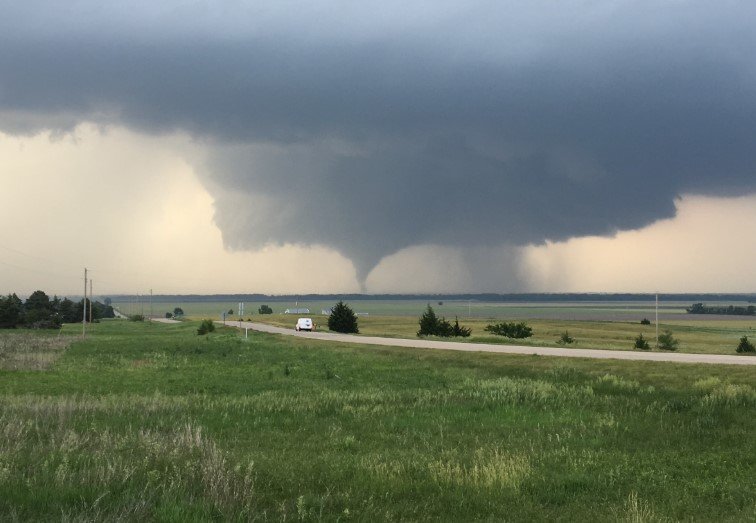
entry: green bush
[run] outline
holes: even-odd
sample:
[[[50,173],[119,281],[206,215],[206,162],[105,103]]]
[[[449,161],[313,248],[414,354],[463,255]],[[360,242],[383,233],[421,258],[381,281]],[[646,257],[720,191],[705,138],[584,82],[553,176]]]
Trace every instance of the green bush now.
[[[419,323],[420,330],[416,333],[418,337],[427,336],[452,337],[469,337],[471,333],[471,329],[460,325],[456,317],[454,326],[444,318],[438,318],[429,303],[426,310],[420,318]]]
[[[660,349],[673,351],[677,350],[679,344],[679,340],[675,339],[670,330],[667,330],[658,337],[659,345]]]
[[[575,339],[569,335],[568,331],[566,330],[561,336],[559,340],[557,340],[557,343],[570,345],[569,344],[575,343]]]
[[[145,318],[142,314],[133,314],[128,316],[128,320],[130,321],[139,322],[143,322]]]
[[[203,319],[197,331],[198,335],[204,335],[214,331],[215,327],[213,320],[209,319]]]
[[[740,340],[738,347],[736,348],[736,352],[741,353],[756,352],[756,348],[753,343],[748,340],[747,336],[743,336]]]
[[[341,301],[339,301],[333,308],[328,320],[328,327],[331,331],[343,333],[359,333],[357,318],[352,309]]]
[[[642,333],[641,332],[637,338],[635,338],[634,347],[636,349],[649,350],[650,346],[647,340],[644,338]]]
[[[486,326],[484,330],[493,334],[504,336],[510,338],[521,339],[530,337],[533,335],[532,328],[528,326],[525,322],[521,322],[517,323],[513,322],[509,323],[507,322],[496,324],[490,324]]]
[[[643,325],[650,325],[651,323],[651,321],[646,318],[645,318],[640,321],[640,323]]]
[[[424,336],[435,335],[439,332],[439,319],[436,315],[432,307],[428,303],[426,310],[420,318],[419,323],[420,330],[416,333],[418,337]]]
[[[272,314],[273,312],[272,308],[265,304],[264,304],[259,307],[258,312],[260,314]]]
[[[453,329],[452,336],[457,337],[469,337],[471,334],[471,328],[465,327],[459,325],[458,318],[455,317],[455,323]]]

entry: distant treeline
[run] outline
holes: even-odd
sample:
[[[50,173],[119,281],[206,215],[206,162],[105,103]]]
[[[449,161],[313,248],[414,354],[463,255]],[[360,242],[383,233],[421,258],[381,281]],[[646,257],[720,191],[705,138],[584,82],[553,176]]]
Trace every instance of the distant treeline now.
[[[705,314],[728,315],[756,315],[756,306],[752,305],[746,306],[735,306],[731,305],[725,306],[707,306],[702,303],[696,303],[686,309],[689,314]]]
[[[167,295],[156,295],[151,298],[155,302],[180,302],[184,303],[205,302],[272,302],[360,300],[418,300],[431,302],[442,300],[454,301],[509,302],[519,303],[536,302],[550,303],[561,302],[646,302],[654,300],[656,294],[618,293],[511,293],[505,294],[486,293],[482,294],[297,294],[279,295],[257,294]],[[681,301],[685,302],[706,301],[735,301],[756,302],[756,294],[659,294],[660,301]],[[138,296],[133,295],[116,295],[111,297],[114,302],[134,301]],[[149,298],[143,295],[141,299],[146,300]]]
[[[75,302],[67,298],[60,299],[55,295],[51,300],[45,292],[37,290],[28,297],[26,301],[22,301],[15,293],[0,297],[0,328],[15,328],[19,327],[32,328],[58,328],[64,323],[75,323],[82,322],[84,303],[83,299]],[[114,318],[114,312],[113,307],[96,301],[91,303],[93,321],[103,318]],[[87,299],[87,314],[89,314],[90,299]]]

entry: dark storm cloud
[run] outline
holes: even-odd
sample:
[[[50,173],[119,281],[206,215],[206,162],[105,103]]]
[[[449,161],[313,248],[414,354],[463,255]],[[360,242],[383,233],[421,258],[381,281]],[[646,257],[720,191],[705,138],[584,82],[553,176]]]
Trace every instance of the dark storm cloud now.
[[[682,193],[737,194],[756,190],[756,71],[750,55],[756,40],[751,24],[755,9],[744,3],[573,2],[475,3],[464,9],[445,3],[429,3],[411,13],[389,2],[383,11],[334,2],[302,13],[293,4],[273,13],[250,8],[220,14],[207,6],[195,13],[178,5],[155,12],[116,13],[103,8],[77,22],[79,13],[54,10],[35,22],[32,10],[11,6],[0,30],[0,127],[17,132],[76,123],[82,119],[121,124],[150,133],[186,131],[208,146],[209,153],[200,169],[216,200],[216,218],[229,247],[250,249],[273,241],[330,245],[352,258],[362,278],[385,255],[418,243],[463,246],[519,245],[639,227],[674,213],[674,199]]]

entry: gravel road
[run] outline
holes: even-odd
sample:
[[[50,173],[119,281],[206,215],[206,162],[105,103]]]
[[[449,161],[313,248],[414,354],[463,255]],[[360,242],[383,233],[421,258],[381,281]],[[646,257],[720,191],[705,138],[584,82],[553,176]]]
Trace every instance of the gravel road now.
[[[387,338],[368,336],[360,336],[323,332],[298,332],[291,328],[283,328],[259,323],[243,322],[227,322],[227,325],[262,332],[292,336],[315,340],[386,346],[449,350],[472,352],[483,352],[564,357],[648,361],[661,361],[681,363],[730,364],[737,365],[756,365],[756,357],[736,355],[671,353],[589,349],[579,349],[471,343],[417,339]]]

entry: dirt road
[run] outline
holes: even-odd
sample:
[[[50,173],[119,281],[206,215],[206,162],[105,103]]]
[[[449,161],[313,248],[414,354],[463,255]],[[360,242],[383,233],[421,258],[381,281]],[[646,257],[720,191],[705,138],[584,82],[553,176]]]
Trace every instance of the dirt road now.
[[[470,343],[416,339],[389,338],[349,335],[326,332],[298,332],[291,328],[284,328],[253,322],[240,322],[226,322],[229,326],[269,333],[286,335],[315,340],[373,345],[478,352],[584,358],[632,360],[639,361],[661,361],[683,363],[727,364],[742,365],[756,365],[756,357],[739,355],[697,354],[608,350],[541,347]]]

